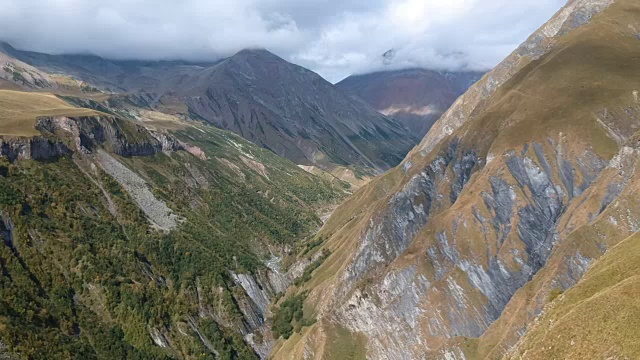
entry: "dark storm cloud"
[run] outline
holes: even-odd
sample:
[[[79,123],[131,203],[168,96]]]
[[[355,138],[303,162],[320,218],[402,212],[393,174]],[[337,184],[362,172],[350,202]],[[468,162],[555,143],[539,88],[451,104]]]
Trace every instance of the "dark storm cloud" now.
[[[214,60],[248,47],[264,47],[289,60],[314,70],[334,82],[349,74],[390,68],[419,66],[446,70],[465,69],[485,70],[496,64],[564,4],[564,0],[327,0],[237,0],[233,1],[211,0],[48,0],[0,0],[0,38],[24,49],[53,53],[93,53],[104,57],[124,59],[163,59]],[[385,66],[381,54],[394,48],[395,57]]]

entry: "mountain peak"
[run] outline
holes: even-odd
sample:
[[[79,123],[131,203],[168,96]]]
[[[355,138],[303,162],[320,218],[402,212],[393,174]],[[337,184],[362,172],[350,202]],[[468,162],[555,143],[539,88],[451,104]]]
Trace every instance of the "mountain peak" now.
[[[286,61],[273,53],[263,48],[248,48],[240,51],[229,58],[232,59],[244,59],[242,60],[254,59],[275,60]]]

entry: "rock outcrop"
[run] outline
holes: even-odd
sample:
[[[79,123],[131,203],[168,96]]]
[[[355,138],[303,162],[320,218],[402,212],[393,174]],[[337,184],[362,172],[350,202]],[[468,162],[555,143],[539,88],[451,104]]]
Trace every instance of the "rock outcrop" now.
[[[231,272],[231,276],[235,283],[242,288],[245,293],[241,296],[236,295],[235,298],[244,316],[245,327],[242,331],[245,339],[262,359],[267,359],[275,343],[271,333],[270,324],[266,321],[271,315],[270,304],[277,296],[285,292],[294,280],[302,274],[309,261],[299,262],[298,266],[294,266],[286,272],[280,271],[280,258],[273,256],[267,261],[265,270],[257,274],[242,274]]]
[[[56,140],[41,136],[37,136],[29,138],[9,137],[0,138],[0,156],[6,157],[12,162],[18,160],[27,159],[42,160],[40,161],[56,159],[61,157],[70,155],[72,152],[65,144]]]
[[[36,127],[43,135],[31,137],[0,137],[0,156],[6,157],[11,161],[24,159],[49,160],[71,155],[74,151],[84,154],[95,153],[98,148],[103,148],[112,153],[123,156],[151,156],[163,151],[170,152],[184,150],[202,159],[206,159],[204,152],[197,147],[183,142],[168,134],[152,131],[126,120],[108,116],[88,116],[84,117],[42,117],[37,120]]]
[[[36,127],[43,135],[29,138],[0,138],[0,155],[6,157],[11,161],[26,159],[45,161],[71,155],[75,152],[82,155],[95,156],[97,163],[123,187],[133,198],[156,228],[166,231],[174,229],[181,220],[164,202],[157,199],[150,190],[144,179],[113,157],[109,153],[127,157],[134,156],[151,156],[161,152],[187,151],[202,159],[207,159],[203,151],[196,147],[185,143],[168,134],[152,131],[129,121],[109,116],[89,116],[76,118],[64,117],[42,117],[37,120]]]
[[[102,169],[115,179],[129,194],[155,227],[161,230],[168,231],[173,229],[178,225],[181,220],[165,203],[154,196],[145,180],[107,153],[101,150],[97,151],[96,158]]]
[[[109,116],[71,117],[44,117],[37,120],[36,129],[42,132],[49,133],[65,138],[70,137],[75,148],[79,153],[94,153],[99,146],[111,152],[122,156],[150,156],[163,151],[172,151],[185,150],[184,144],[170,135],[154,132],[147,129],[130,121]]]

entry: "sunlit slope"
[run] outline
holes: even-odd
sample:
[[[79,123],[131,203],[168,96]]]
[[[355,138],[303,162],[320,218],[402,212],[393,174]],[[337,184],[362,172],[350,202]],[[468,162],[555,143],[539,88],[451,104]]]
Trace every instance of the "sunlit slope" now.
[[[0,135],[27,136],[32,136],[40,134],[35,128],[36,118],[46,116],[87,116],[100,114],[99,112],[89,109],[77,108],[72,106],[50,93],[35,93],[19,91],[5,90],[0,90]]]
[[[321,320],[312,328],[285,342],[273,356],[287,360],[290,348],[331,359],[327,347],[338,337],[355,345],[364,335],[367,355],[372,358],[415,358],[427,354],[434,358],[498,358],[517,341],[554,292],[566,290],[580,279],[588,263],[637,230],[638,208],[634,134],[640,126],[640,41],[638,37],[640,4],[629,0],[609,1],[573,1],[504,62],[461,97],[401,165],[363,187],[336,211],[322,230],[328,239],[323,246],[333,252],[300,290],[310,290],[305,309],[318,313]]]
[[[553,303],[546,307],[542,316],[536,320],[515,351],[506,357],[510,359],[575,359],[636,358],[640,352],[640,344],[637,340],[640,336],[640,235],[634,234],[611,249],[591,266],[577,285],[557,297]]]

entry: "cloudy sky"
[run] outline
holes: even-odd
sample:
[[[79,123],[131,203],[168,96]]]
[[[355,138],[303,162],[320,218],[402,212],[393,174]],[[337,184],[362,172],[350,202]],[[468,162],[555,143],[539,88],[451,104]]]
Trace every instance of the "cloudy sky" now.
[[[162,59],[215,60],[247,47],[264,47],[291,61],[309,68],[334,82],[350,74],[367,72],[387,68],[424,67],[442,70],[486,70],[498,63],[560,8],[567,0],[163,0],[0,0],[0,38],[19,48],[52,53],[92,53],[109,58],[128,59]],[[391,49],[395,55],[386,65],[381,55]]]

